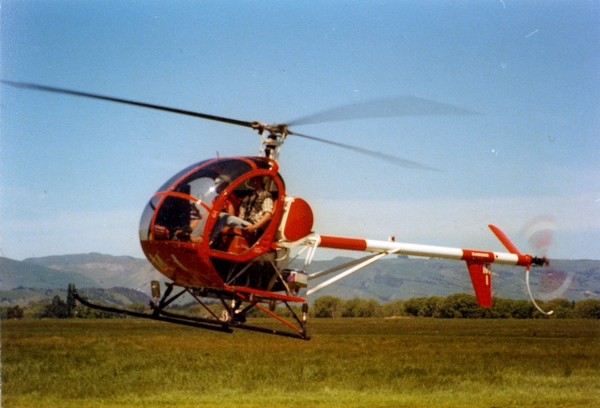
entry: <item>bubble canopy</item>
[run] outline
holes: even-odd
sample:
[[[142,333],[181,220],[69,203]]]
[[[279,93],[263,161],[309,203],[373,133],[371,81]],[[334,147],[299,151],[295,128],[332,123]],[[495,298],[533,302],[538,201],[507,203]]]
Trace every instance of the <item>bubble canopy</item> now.
[[[264,157],[234,157],[214,159],[200,162],[181,170],[160,187],[147,204],[141,218],[139,231],[142,248],[150,262],[162,273],[179,284],[195,286],[222,286],[224,278],[223,264],[246,262],[272,250],[271,246],[280,220],[285,196],[285,187],[275,161]],[[264,226],[251,234],[245,233],[245,228],[254,222],[248,216],[248,210],[254,203],[258,191],[262,201],[266,201],[270,219]]]

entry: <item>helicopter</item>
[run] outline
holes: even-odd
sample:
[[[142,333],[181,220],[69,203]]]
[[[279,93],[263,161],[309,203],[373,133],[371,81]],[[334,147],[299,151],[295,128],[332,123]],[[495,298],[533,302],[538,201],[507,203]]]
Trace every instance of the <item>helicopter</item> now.
[[[151,281],[152,298],[151,313],[129,311],[92,303],[74,292],[75,299],[89,307],[121,314],[230,333],[235,329],[248,330],[308,340],[307,326],[308,306],[306,298],[389,255],[401,255],[458,260],[466,263],[478,304],[483,307],[492,307],[492,263],[525,267],[527,289],[534,306],[543,313],[549,315],[536,304],[530,288],[529,275],[530,267],[549,265],[548,259],[521,253],[499,228],[490,223],[489,227],[508,252],[456,248],[397,242],[393,237],[386,241],[325,235],[313,231],[314,215],[308,202],[287,192],[278,162],[280,150],[287,137],[295,136],[329,144],[379,158],[404,167],[437,170],[416,162],[354,146],[302,134],[288,129],[292,125],[319,119],[324,115],[315,115],[289,123],[267,124],[257,121],[245,121],[113,97],[29,83],[1,80],[3,84],[15,87],[121,103],[245,127],[257,132],[261,138],[260,156],[215,157],[190,165],[167,180],[150,199],[143,211],[139,226],[139,239],[144,254],[153,267],[170,280],[163,295],[158,281]],[[368,254],[336,267],[312,273],[308,271],[318,247],[363,252]],[[193,317],[171,312],[167,307],[185,294],[190,294],[207,312],[210,317]],[[431,113],[464,113],[469,111],[432,101],[412,97],[407,100],[417,111],[426,110]],[[286,326],[282,329],[247,324],[246,314],[252,309],[257,309]],[[322,113],[344,118],[353,114],[343,107]],[[221,302],[224,310],[220,317],[208,307],[209,301]],[[292,262],[306,251],[303,268],[292,268]],[[282,304],[290,313],[291,318],[285,318],[274,312]],[[334,275],[314,286],[309,282],[328,275]],[[373,103],[369,109],[377,109],[379,104]],[[292,249],[300,252],[292,257]]]

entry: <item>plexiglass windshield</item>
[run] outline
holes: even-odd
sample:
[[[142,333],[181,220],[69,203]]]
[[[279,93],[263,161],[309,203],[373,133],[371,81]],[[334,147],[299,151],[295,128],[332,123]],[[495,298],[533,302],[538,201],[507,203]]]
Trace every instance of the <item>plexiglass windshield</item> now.
[[[269,169],[269,162],[258,158],[248,158],[244,159],[224,159],[201,162],[180,172],[163,185],[147,205],[140,223],[140,240],[173,240],[200,243],[208,212],[212,209],[217,197],[229,186],[245,174],[256,169]],[[244,195],[249,194],[250,190],[244,182],[232,191],[228,200],[223,205],[222,212],[228,212],[235,216],[239,215],[239,206]],[[150,227],[154,218],[154,228]],[[278,192],[273,191],[274,197]]]

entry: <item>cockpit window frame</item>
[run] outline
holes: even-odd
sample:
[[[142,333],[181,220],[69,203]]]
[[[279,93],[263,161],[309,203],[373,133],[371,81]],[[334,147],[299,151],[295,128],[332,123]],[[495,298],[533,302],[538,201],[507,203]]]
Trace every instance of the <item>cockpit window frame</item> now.
[[[197,247],[208,256],[242,261],[255,257],[257,252],[263,252],[268,251],[280,218],[285,196],[285,185],[281,176],[278,172],[278,165],[274,160],[262,157],[230,157],[202,161],[190,166],[179,172],[162,185],[147,205],[140,221],[140,239],[169,241],[174,239],[172,229],[177,227],[174,223],[189,223],[191,216],[183,216],[179,213],[175,214],[164,213],[159,217],[162,210],[169,211],[162,206],[174,200],[186,200],[191,203],[195,198],[190,195],[189,183],[198,178],[207,176],[216,178],[221,174],[226,173],[231,179],[230,184],[214,200],[209,211],[205,214],[206,218],[201,235],[203,239],[201,243],[180,242],[182,244]],[[272,192],[275,196],[272,219],[265,229],[265,233],[242,254],[233,254],[212,249],[208,240],[209,233],[215,226],[217,218],[227,199],[250,179],[258,176],[269,177],[273,182]],[[156,225],[166,228],[168,233],[159,238],[155,232]],[[184,203],[178,203],[174,208],[184,211],[185,207]],[[166,225],[156,224],[160,217]],[[175,216],[176,221],[167,221],[171,216]],[[219,167],[229,167],[226,171]]]

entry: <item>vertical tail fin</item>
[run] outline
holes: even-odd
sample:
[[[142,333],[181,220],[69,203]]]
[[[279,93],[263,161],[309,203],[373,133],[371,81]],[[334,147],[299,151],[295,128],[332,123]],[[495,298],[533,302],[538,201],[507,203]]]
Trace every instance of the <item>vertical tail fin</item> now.
[[[492,276],[489,263],[484,263],[480,261],[467,261],[467,265],[475,293],[479,305],[483,307],[492,307]],[[489,227],[496,236],[510,253],[521,256],[520,252],[517,248],[503,232],[497,227],[489,223]]]
[[[478,262],[466,261],[473,286],[479,306],[486,307],[492,307],[492,275],[488,264]]]

